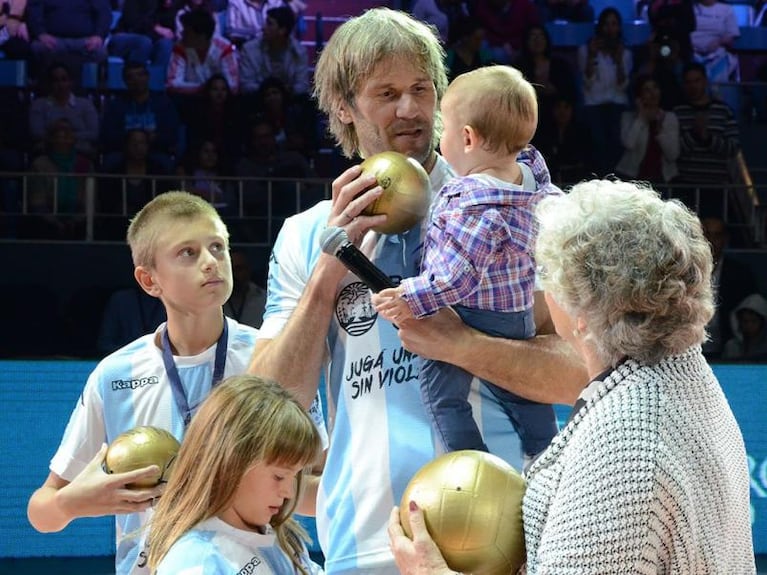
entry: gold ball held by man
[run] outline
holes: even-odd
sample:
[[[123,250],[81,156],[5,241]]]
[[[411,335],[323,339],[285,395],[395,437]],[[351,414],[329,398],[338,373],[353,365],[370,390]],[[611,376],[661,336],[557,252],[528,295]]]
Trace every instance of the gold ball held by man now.
[[[143,479],[127,485],[127,487],[134,489],[153,487],[168,479],[168,474],[180,448],[180,443],[173,435],[166,430],[150,426],[139,426],[119,435],[112,441],[107,450],[103,467],[105,472],[109,474],[127,472],[154,465],[158,466],[159,472],[154,476]]]
[[[414,475],[405,490],[400,503],[400,519],[405,533],[411,538],[409,501],[414,501],[423,512],[427,529],[442,553],[451,570],[479,575],[490,575],[516,573],[524,563],[526,558],[522,517],[522,500],[525,490],[525,479],[506,462],[498,457],[482,451],[462,450],[441,455],[425,465]]]
[[[431,187],[429,177],[422,165],[417,161],[397,152],[387,151],[370,156],[361,163],[362,173],[375,175],[377,182],[383,189],[383,193],[363,210],[363,214],[368,216],[384,214],[388,216],[385,223],[373,228],[377,232],[388,234],[402,233],[417,225],[428,212],[431,200]]]

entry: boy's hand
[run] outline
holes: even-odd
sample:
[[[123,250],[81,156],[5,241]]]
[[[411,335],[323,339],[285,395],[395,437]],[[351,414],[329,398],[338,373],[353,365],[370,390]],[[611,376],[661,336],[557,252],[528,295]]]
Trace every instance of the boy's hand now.
[[[130,489],[126,486],[146,477],[156,476],[160,470],[154,465],[129,472],[110,475],[104,472],[102,466],[107,448],[105,444],[100,451],[74,480],[58,491],[58,497],[62,506],[76,511],[75,516],[84,517],[94,517],[115,514],[140,512],[150,507],[155,499],[161,496],[164,489],[164,483],[152,488]]]
[[[379,314],[386,319],[394,323],[400,322],[414,318],[412,312],[406,302],[402,297],[402,287],[383,289],[376,294],[373,294],[371,300]]]

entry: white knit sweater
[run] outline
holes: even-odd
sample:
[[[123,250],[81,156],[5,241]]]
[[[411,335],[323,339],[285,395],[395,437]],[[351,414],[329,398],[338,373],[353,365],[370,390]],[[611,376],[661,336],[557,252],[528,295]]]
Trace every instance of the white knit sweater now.
[[[596,385],[596,391],[529,469],[523,507],[529,575],[607,574],[755,574],[749,503],[749,475],[742,435],[713,373],[697,347],[652,367],[629,360]]]

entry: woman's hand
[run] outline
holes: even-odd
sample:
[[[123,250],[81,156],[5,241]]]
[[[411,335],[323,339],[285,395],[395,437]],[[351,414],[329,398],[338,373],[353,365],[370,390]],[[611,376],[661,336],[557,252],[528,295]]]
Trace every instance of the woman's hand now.
[[[411,532],[413,533],[413,539],[408,538],[400,523],[399,507],[394,507],[391,513],[388,528],[391,549],[398,567],[402,575],[457,575],[447,565],[440,551],[430,535],[426,527],[423,513],[414,502],[410,502],[410,511],[409,515]]]

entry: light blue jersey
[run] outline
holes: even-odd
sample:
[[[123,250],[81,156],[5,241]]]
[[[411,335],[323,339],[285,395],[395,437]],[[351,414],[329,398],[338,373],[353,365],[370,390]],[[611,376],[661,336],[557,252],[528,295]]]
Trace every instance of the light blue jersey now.
[[[389,546],[386,526],[392,507],[399,504],[406,485],[417,470],[439,453],[429,421],[420,399],[418,381],[419,359],[403,349],[395,329],[390,322],[379,318],[371,303],[369,289],[350,272],[339,286],[335,312],[328,334],[328,342],[331,355],[327,382],[328,414],[331,425],[330,444],[317,502],[317,524],[319,540],[326,559],[325,570],[329,573],[398,573]],[[278,237],[270,263],[267,307],[259,338],[275,338],[295,308],[320,253],[319,238],[327,223],[331,205],[326,201],[287,220]],[[423,226],[399,235],[381,235],[370,231],[360,247],[385,273],[395,280],[416,275],[420,263]],[[474,416],[490,450],[521,470],[522,458],[518,437],[492,395],[475,379],[470,398]],[[433,191],[437,191],[453,175],[446,161],[440,157],[430,176]]]
[[[202,522],[186,533],[174,543],[157,568],[156,575],[294,575],[298,572],[288,556],[279,546],[274,531],[263,534],[238,529],[217,518],[213,517]],[[322,568],[312,562],[305,548],[299,559],[302,565],[310,575],[318,575],[323,573]]]
[[[103,443],[109,444],[120,434],[137,426],[151,425],[170,431],[178,440],[182,440],[184,432],[183,416],[174,399],[170,382],[163,363],[161,350],[156,343],[166,326],[163,322],[154,334],[143,336],[103,359],[89,377],[83,392],[72,414],[59,447],[50,464],[50,469],[65,480],[72,481],[96,455]],[[116,515],[116,575],[134,575],[147,573],[144,556],[139,554],[141,529],[152,511]],[[196,356],[173,357],[190,406],[194,411],[210,392],[213,373],[216,344]],[[249,364],[257,333],[255,329],[228,318],[228,341],[224,377],[245,373]],[[327,444],[321,407],[313,406],[312,415]]]

